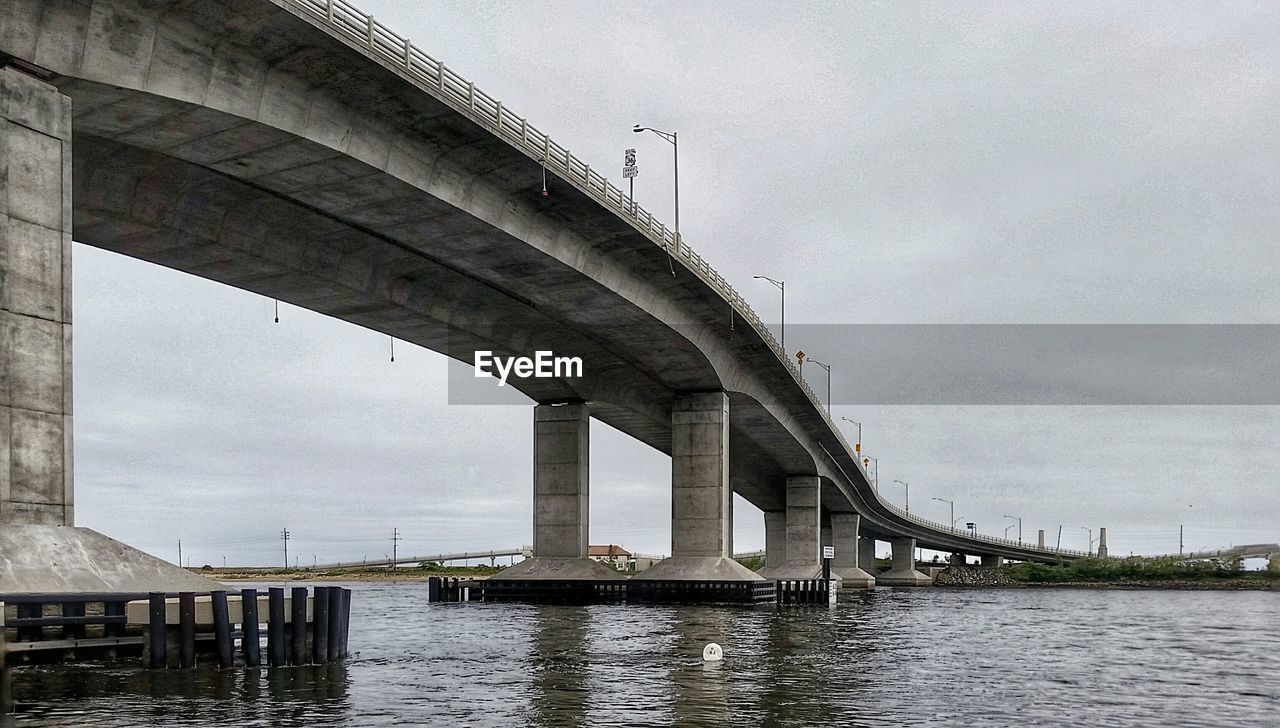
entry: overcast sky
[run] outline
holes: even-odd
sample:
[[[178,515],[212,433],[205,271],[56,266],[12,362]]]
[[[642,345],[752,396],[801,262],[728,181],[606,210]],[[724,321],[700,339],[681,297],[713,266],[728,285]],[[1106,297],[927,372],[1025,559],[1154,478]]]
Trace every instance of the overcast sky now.
[[[1280,183],[1280,13],[1270,4],[1002,4],[401,2],[360,0],[363,7],[620,183],[622,149],[639,148],[639,203],[671,222],[670,147],[654,136],[631,134],[634,122],[680,132],[682,225],[685,238],[769,319],[776,320],[777,292],[753,273],[787,280],[788,345],[840,362],[808,324],[929,323],[1280,323]],[[394,527],[404,535],[401,554],[516,546],[531,542],[532,407],[447,405],[445,358],[401,343],[391,364],[387,337],[285,305],[275,326],[269,299],[79,245],[75,252],[75,409],[77,522],[172,560],[180,537],[193,565],[279,563],[282,527],[303,563],[382,557]],[[900,479],[911,483],[911,511],[941,521],[949,512],[935,497],[955,499],[957,516],[997,536],[1021,514],[1025,539],[1044,527],[1066,547],[1084,548],[1087,527],[1107,526],[1112,554],[1177,551],[1179,523],[1191,549],[1280,540],[1280,408],[1273,406],[841,406],[834,413],[864,422],[864,447],[880,459],[882,488],[901,503]],[[591,540],[648,552],[669,552],[669,459],[598,423],[592,423]],[[738,501],[734,534],[738,550],[763,546],[759,511]]]

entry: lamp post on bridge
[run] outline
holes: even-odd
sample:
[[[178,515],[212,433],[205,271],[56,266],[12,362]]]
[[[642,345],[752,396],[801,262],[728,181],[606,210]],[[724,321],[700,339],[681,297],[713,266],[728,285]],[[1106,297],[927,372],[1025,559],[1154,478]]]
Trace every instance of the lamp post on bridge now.
[[[808,357],[807,361],[824,369],[827,374],[827,404],[828,412],[830,415],[831,407],[831,366],[822,362],[809,358]]]
[[[1093,554],[1093,545],[1094,541],[1092,528],[1083,526],[1079,528],[1087,531],[1089,539],[1087,552],[1091,557]]]
[[[864,470],[868,468],[874,463],[873,485],[878,492],[878,458],[864,456],[863,461]]]
[[[784,354],[786,354],[785,339],[785,281],[772,278],[768,276],[758,275],[754,275],[753,279],[762,279],[767,281],[779,289],[781,293],[780,341]]]
[[[1022,541],[1022,518],[1019,516],[1003,515],[1004,518],[1012,519],[1017,521],[1018,531],[1018,541],[1021,545]],[[1006,531],[1007,534],[1007,528]]]
[[[904,503],[905,507],[904,510],[907,515],[909,515],[909,483],[895,479],[894,482],[904,486]]]
[[[954,512],[954,504],[953,500],[936,497],[930,498],[935,501],[944,502],[948,504],[950,509],[950,525],[953,530],[954,528],[955,521]]]
[[[679,204],[678,161],[678,132],[667,132],[652,128],[646,127],[636,124],[633,128],[633,132],[638,133],[649,131],[669,142],[673,145],[674,175],[674,198],[675,220],[675,234],[677,251],[679,253],[681,242]]]
[[[841,416],[841,420],[854,424],[857,428],[857,439],[855,443],[855,454],[861,454],[861,446],[862,422],[854,421],[849,418]]]

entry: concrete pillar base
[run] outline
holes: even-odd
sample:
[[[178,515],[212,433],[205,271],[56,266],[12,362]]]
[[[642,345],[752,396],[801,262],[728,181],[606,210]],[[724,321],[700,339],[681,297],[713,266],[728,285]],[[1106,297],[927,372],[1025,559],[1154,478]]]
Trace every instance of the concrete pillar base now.
[[[588,558],[566,557],[532,557],[501,571],[489,578],[496,581],[511,580],[597,581],[626,580],[625,575],[601,563]]]
[[[177,592],[182,591],[206,592],[226,588],[217,582],[145,553],[87,528],[62,526],[5,524],[0,530],[0,594],[47,593]]]
[[[893,561],[890,569],[876,577],[877,585],[890,586],[927,586],[933,583],[932,578],[916,570],[916,539],[904,537],[891,540]]]
[[[635,581],[766,581],[765,577],[752,571],[730,557],[712,557],[674,556],[661,561],[650,568],[630,578]]]
[[[989,555],[983,555],[981,558],[981,566],[987,568],[1003,567],[1003,558],[999,556]]]
[[[928,576],[914,569],[900,569],[896,567],[875,577],[875,585],[880,586],[929,586],[933,584],[933,580]]]
[[[862,589],[873,588],[877,582],[876,578],[864,570],[858,567],[842,567],[833,569],[833,577],[838,577],[841,582],[841,588],[846,589]]]

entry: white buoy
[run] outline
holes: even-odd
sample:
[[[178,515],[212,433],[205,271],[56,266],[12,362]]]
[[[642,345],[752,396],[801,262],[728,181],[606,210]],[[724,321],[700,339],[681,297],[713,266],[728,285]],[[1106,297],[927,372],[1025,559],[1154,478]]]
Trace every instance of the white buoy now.
[[[711,662],[721,661],[723,658],[723,651],[720,645],[714,643],[709,643],[705,646],[702,654],[704,661]]]

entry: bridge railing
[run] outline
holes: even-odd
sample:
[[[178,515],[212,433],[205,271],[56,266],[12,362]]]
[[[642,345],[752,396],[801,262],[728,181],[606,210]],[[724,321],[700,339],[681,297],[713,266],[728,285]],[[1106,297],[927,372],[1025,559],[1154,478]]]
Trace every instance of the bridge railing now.
[[[860,459],[789,355],[746,301],[726,280],[672,230],[625,195],[621,189],[537,128],[444,64],[345,0],[282,0],[324,23],[339,36],[398,70],[430,94],[485,127],[611,210],[676,258],[726,300],[734,316],[748,323],[772,350],[816,408],[869,483],[870,479]],[[1028,547],[1005,539],[971,534],[964,531],[913,516],[880,498],[878,491],[874,495],[881,505],[920,525],[995,544]],[[1086,553],[1060,549],[1044,550],[1077,557]]]

